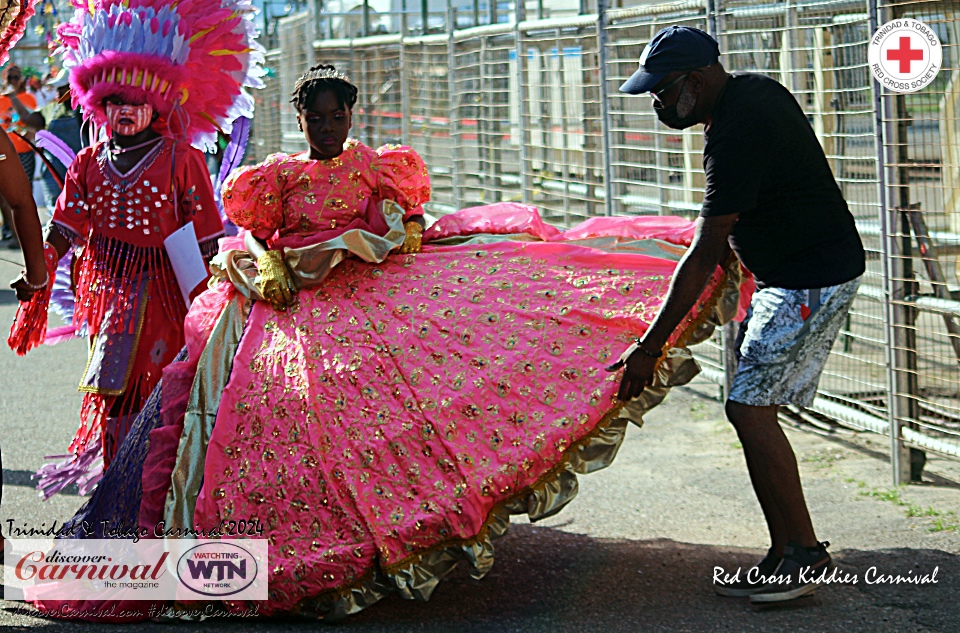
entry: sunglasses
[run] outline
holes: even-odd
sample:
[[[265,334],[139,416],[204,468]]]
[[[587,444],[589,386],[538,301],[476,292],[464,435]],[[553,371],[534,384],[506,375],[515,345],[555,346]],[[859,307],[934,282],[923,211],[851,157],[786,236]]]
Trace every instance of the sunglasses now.
[[[679,76],[674,80],[670,82],[664,87],[657,91],[651,91],[651,95],[657,102],[662,103],[662,95],[679,83],[687,78],[690,73],[688,72]]]

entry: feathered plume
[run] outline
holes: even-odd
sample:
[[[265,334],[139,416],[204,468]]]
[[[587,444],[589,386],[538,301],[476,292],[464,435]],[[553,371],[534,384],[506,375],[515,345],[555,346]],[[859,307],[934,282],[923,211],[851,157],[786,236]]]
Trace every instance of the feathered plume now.
[[[34,15],[34,6],[35,0],[0,0],[0,66],[5,65],[9,58],[9,51],[23,35],[25,30],[27,21]]]
[[[105,122],[103,99],[113,95],[148,101],[163,119],[167,120],[173,135],[182,134],[200,149],[212,148],[218,131],[230,134],[234,120],[241,116],[252,117],[254,101],[246,89],[261,87],[263,48],[255,41],[254,10],[249,0],[185,0],[179,3],[159,0],[71,0],[75,8],[74,18],[59,28],[65,67],[71,68],[71,84],[75,104],[82,105],[85,116],[102,126]]]
[[[229,222],[223,211],[221,192],[221,187],[233,170],[241,164],[246,150],[249,137],[250,125],[250,118],[240,116],[234,123],[229,143],[225,148],[222,157],[221,165],[214,188],[216,201],[221,217],[225,222]]]

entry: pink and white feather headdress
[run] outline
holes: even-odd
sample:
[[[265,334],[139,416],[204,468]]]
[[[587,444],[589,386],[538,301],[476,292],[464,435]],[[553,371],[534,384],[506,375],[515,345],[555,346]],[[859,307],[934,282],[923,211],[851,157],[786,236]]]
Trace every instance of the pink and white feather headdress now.
[[[24,33],[27,21],[34,15],[34,0],[0,0],[0,66],[4,65],[9,59],[9,52]]]
[[[218,130],[230,134],[234,120],[241,116],[252,117],[254,104],[248,88],[262,87],[263,48],[256,42],[256,29],[253,22],[255,11],[249,0],[91,0],[71,0],[76,9],[73,19],[59,28],[65,67],[69,68],[74,103],[82,106],[85,117],[101,125],[106,123],[103,99],[114,95],[150,103],[177,133],[185,135],[193,145],[202,148],[213,147]]]

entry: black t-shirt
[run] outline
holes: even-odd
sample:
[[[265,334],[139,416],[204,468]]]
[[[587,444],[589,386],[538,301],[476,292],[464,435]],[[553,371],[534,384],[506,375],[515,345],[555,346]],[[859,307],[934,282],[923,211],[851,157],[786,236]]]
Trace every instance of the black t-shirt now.
[[[787,89],[773,79],[754,73],[734,73],[726,84],[715,107],[712,123],[705,134],[704,162],[706,190],[700,217],[739,214],[728,241],[741,261],[755,276],[759,285],[792,289],[818,288],[841,284],[859,276],[865,271],[865,255],[854,221],[812,128],[796,100]]]

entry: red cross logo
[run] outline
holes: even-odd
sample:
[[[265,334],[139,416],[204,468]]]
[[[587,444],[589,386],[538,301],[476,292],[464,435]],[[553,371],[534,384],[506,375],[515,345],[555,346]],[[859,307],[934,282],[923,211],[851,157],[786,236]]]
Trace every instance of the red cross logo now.
[[[899,62],[899,73],[909,75],[912,61],[922,61],[924,56],[923,49],[911,49],[910,44],[911,37],[902,35],[899,39],[899,49],[891,49],[887,51],[887,57],[888,61],[895,61]]]

